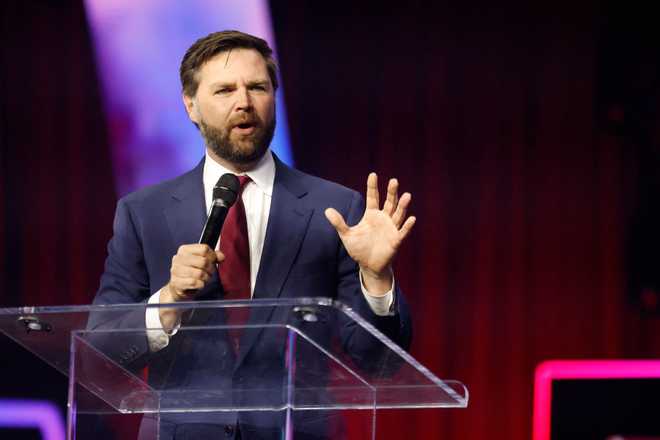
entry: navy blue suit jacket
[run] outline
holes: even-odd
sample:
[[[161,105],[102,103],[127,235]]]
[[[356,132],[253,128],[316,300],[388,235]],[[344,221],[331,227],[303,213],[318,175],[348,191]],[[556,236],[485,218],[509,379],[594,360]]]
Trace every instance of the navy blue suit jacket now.
[[[411,336],[411,322],[407,306],[399,287],[395,285],[395,301],[392,316],[380,317],[372,312],[361,291],[357,264],[349,257],[332,225],[325,218],[324,211],[328,206],[337,209],[350,225],[357,224],[364,211],[364,202],[359,193],[331,182],[292,169],[275,158],[276,169],[272,200],[263,250],[253,298],[327,297],[339,300],[352,308],[401,346],[407,349]],[[109,244],[105,270],[93,304],[143,303],[169,281],[171,260],[180,245],[197,243],[206,218],[204,191],[202,180],[203,160],[196,168],[177,178],[130,194],[119,201],[114,222],[114,234]],[[127,367],[149,364],[151,381],[158,387],[199,385],[203,387],[208,375],[194,372],[208,364],[208,358],[176,364],[171,356],[180,356],[181,346],[175,335],[168,347],[157,353],[149,353],[147,338],[134,338],[106,348],[114,358]],[[217,383],[213,386],[229,386],[237,371],[243,371],[239,377],[265,378],[269,373],[260,360],[270,358],[266,347],[267,335],[254,332],[244,335],[238,355],[227,368],[226,383]],[[332,329],[337,332],[345,349],[357,358],[370,356],[372,339],[349,321],[333,322],[334,329],[321,328],[315,338],[328,338]],[[90,328],[108,326],[140,329],[144,325],[144,309],[109,323],[90,318]],[[222,299],[222,288],[215,276],[200,293],[199,298]],[[279,319],[263,308],[263,316],[251,316],[250,320]],[[219,345],[215,353],[227,354],[226,347]],[[159,364],[168,374],[161,374]]]

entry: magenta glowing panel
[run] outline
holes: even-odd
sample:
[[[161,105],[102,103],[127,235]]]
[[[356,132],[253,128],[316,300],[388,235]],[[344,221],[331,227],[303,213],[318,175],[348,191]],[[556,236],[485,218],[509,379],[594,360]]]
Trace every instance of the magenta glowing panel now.
[[[563,379],[627,379],[660,378],[660,360],[567,360],[563,361],[556,360],[542,362],[536,369],[535,376],[534,395],[533,440],[550,440],[551,436],[550,427],[551,421],[552,385],[553,381]]]
[[[55,405],[48,401],[0,399],[0,428],[37,429],[40,433],[43,440],[65,440],[65,435],[64,422],[59,410]]]
[[[182,102],[178,71],[181,59],[189,46],[199,38],[216,31],[234,29],[253,34],[265,39],[275,51],[268,0],[85,0],[85,6],[94,44],[96,61],[112,150],[112,159],[117,191],[120,196],[138,188],[176,176],[194,167],[204,154],[203,140],[187,116]],[[271,148],[285,163],[292,164],[283,94],[281,87],[277,93],[277,126]]]

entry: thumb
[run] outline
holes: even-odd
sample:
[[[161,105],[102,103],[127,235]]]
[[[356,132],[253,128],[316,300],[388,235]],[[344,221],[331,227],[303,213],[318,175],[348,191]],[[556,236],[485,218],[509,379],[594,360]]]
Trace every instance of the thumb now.
[[[349,231],[349,227],[345,222],[342,216],[338,211],[333,208],[327,208],[325,211],[325,215],[327,219],[336,230],[341,235]]]

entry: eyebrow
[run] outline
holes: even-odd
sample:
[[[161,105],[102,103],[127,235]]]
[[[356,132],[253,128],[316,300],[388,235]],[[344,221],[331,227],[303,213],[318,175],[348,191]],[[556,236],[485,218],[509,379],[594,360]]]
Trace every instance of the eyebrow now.
[[[232,87],[236,84],[232,82],[215,82],[210,84],[210,88],[215,88]]]
[[[263,79],[261,80],[256,80],[250,81],[246,84],[249,86],[264,86],[269,84],[268,80]]]
[[[235,82],[219,81],[217,82],[211,83],[210,87],[212,88],[233,87],[234,87],[236,83]],[[267,79],[261,79],[259,80],[252,80],[247,82],[247,86],[254,86],[265,85],[269,84]]]

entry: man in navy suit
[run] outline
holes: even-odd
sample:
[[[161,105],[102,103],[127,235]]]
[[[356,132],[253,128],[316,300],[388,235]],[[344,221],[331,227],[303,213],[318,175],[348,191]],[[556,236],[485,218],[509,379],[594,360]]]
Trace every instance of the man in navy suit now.
[[[358,192],[292,169],[281,162],[268,150],[275,126],[276,65],[266,41],[237,31],[216,32],[195,42],[185,54],[180,71],[185,109],[205,140],[206,156],[194,170],[172,180],[132,193],[119,201],[105,269],[94,304],[141,303],[167,303],[224,297],[223,283],[218,276],[218,268],[232,263],[225,254],[221,234],[219,250],[197,243],[211,202],[213,184],[226,172],[249,177],[240,195],[244,208],[249,246],[249,294],[253,298],[329,297],[347,304],[405,349],[410,344],[411,324],[408,309],[392,272],[392,260],[416,220],[405,215],[411,199],[409,192],[398,197],[398,181],[390,179],[385,202],[380,206],[376,174],[370,174],[367,180],[366,206]],[[145,312],[126,316],[120,325],[133,328],[150,327],[147,338],[117,345],[116,358],[125,365],[149,363],[150,381],[160,387],[195,384],[202,388],[209,379],[222,381],[206,386],[234,386],[243,379],[265,380],[274,368],[261,360],[268,359],[268,334],[260,333],[242,341],[238,354],[220,342],[212,340],[213,350],[201,349],[201,336],[192,342],[176,336],[183,319],[177,308],[149,309]],[[258,438],[276,438],[278,434],[267,429],[277,424],[263,414],[220,414],[215,421],[204,415],[201,419],[172,417],[161,420],[161,438],[203,438],[213,436],[217,428],[225,437]],[[336,322],[344,347],[358,358],[371,353],[364,339],[350,322]],[[220,366],[231,357],[232,363],[225,378],[210,379],[204,369],[210,363]],[[205,350],[205,355],[179,362],[171,357],[180,355],[182,346]],[[309,438],[323,438],[323,432],[309,434]],[[91,327],[103,325],[92,320]],[[324,338],[326,329],[316,336]]]

